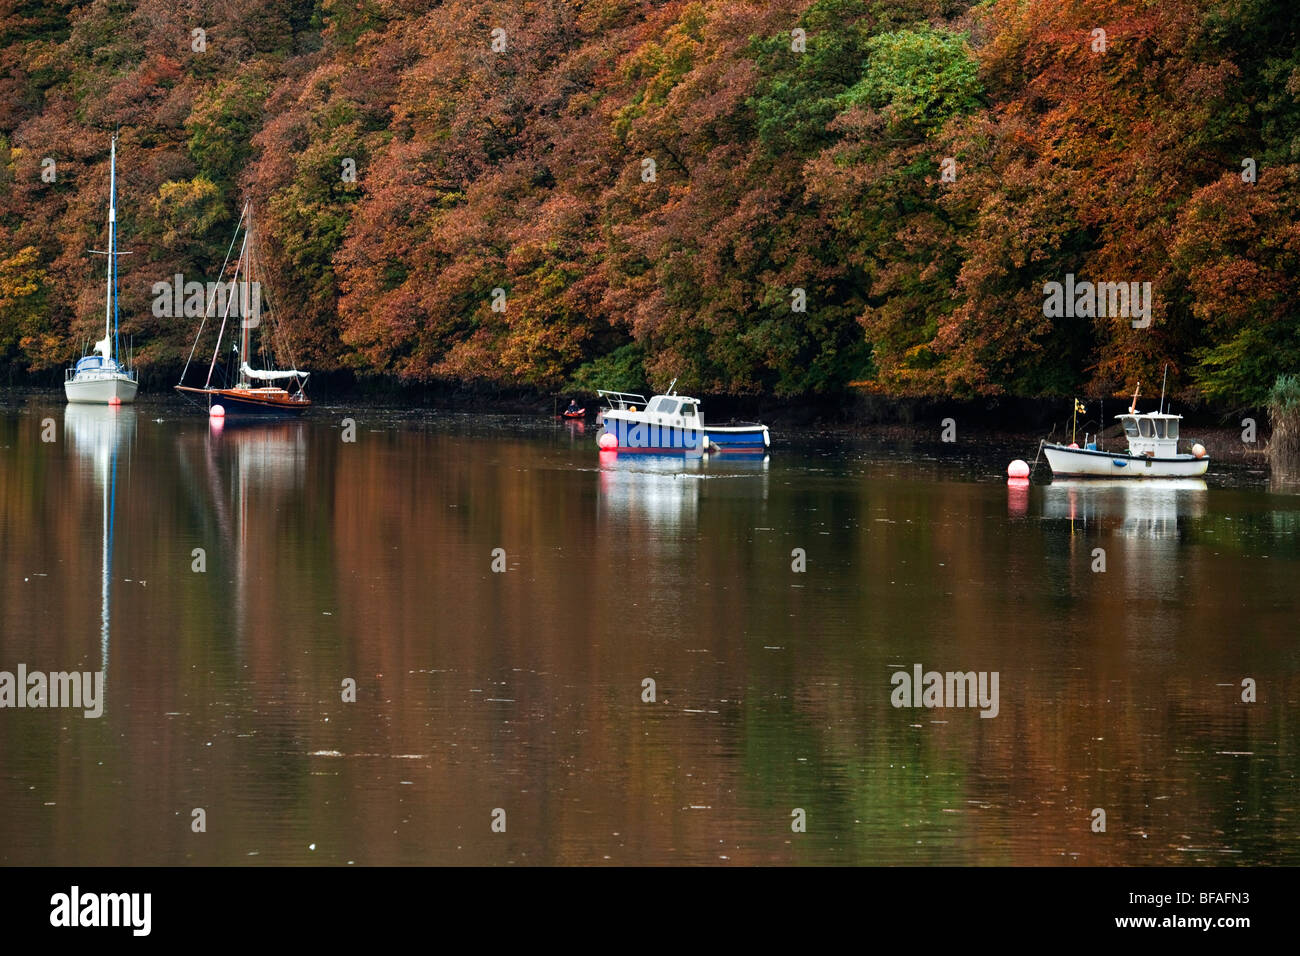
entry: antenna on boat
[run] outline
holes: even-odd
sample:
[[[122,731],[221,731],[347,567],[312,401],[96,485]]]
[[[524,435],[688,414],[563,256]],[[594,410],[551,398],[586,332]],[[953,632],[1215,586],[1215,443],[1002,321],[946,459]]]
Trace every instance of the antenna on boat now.
[[[1135,387],[1134,396],[1129,410],[1130,414],[1137,414],[1137,400],[1140,387],[1140,380]]]
[[[674,394],[674,386],[679,377],[674,377],[667,390],[665,394],[670,396]]]
[[[1162,388],[1159,409],[1160,413],[1163,413],[1164,408],[1165,388],[1167,381],[1167,375],[1168,363],[1165,363],[1162,381]]]

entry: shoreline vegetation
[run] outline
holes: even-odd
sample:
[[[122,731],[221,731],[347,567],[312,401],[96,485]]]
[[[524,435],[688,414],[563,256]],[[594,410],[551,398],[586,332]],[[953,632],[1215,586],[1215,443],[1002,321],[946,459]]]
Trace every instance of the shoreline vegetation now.
[[[1268,409],[1271,434],[1268,446],[1270,470],[1281,480],[1291,483],[1300,483],[1300,376],[1288,375],[1280,377],[1269,394]]]
[[[108,140],[119,138],[122,329],[147,388],[185,361],[199,316],[159,311],[157,290],[212,282],[243,200],[261,209],[270,288],[313,387],[345,369],[362,389],[443,381],[547,395],[673,379],[689,394],[833,402],[864,381],[880,396],[924,395],[969,402],[1018,396],[1156,394],[1163,368],[1180,406],[1260,409],[1279,376],[1300,370],[1300,97],[1300,40],[1288,0],[1121,0],[1098,7],[1014,0],[783,0],[763,5],[721,0],[539,4],[451,0],[424,11],[394,5],[232,0],[199,25],[164,0],[12,9],[0,21],[0,382],[57,377],[98,323],[92,225],[108,188]]]

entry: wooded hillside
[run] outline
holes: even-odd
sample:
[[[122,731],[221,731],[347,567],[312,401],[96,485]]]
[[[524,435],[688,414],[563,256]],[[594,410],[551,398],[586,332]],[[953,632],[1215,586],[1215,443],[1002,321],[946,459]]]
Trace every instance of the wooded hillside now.
[[[64,365],[102,323],[104,240],[110,135],[119,128],[119,205],[123,334],[133,336],[138,364],[179,368],[190,348],[197,320],[151,313],[154,282],[216,278],[243,197],[256,204],[273,297],[305,367],[420,381],[439,379],[535,386],[667,384],[703,393],[831,394],[861,381],[885,393],[934,395],[1118,393],[1170,366],[1173,385],[1225,402],[1258,403],[1279,375],[1300,368],[1300,41],[1292,0],[1098,0],[1094,2],[897,0],[406,2],[400,0],[71,1],[0,0],[0,366],[25,372]],[[1044,315],[1045,282],[1152,283],[1151,320]]]

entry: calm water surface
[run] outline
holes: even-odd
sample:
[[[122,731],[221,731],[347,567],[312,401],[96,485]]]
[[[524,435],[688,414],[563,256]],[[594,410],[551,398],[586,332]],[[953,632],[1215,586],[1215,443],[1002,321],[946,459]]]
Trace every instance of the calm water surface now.
[[[1299,864],[1296,701],[1300,496],[1272,493],[1258,475],[1219,469],[1206,486],[1073,484],[1008,489],[1001,469],[1035,446],[951,445],[778,434],[771,460],[699,461],[600,455],[591,428],[520,418],[317,408],[305,422],[219,429],[181,405],[147,403],[114,411],[13,394],[0,398],[0,670],[106,670],[103,717],[62,709],[0,709],[0,862],[8,864],[478,864],[651,863],[1072,864]],[[999,672],[999,710],[893,708],[891,674],[923,669]],[[342,441],[345,415],[357,418],[356,442]],[[791,832],[794,809],[806,811],[807,833]],[[1106,833],[1092,832],[1094,808],[1106,810]],[[1244,678],[1256,681],[1257,702],[1242,702]],[[206,811],[206,833],[192,832],[193,809]],[[346,678],[356,680],[356,703],[341,700]],[[491,831],[495,809],[505,810],[506,833]]]

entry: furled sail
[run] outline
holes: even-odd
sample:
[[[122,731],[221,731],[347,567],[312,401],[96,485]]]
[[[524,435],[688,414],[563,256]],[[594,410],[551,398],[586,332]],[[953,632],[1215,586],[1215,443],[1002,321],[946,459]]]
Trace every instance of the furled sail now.
[[[256,370],[251,368],[246,361],[241,366],[241,372],[246,378],[267,381],[274,381],[290,379],[306,379],[310,373],[296,370],[274,371]]]

